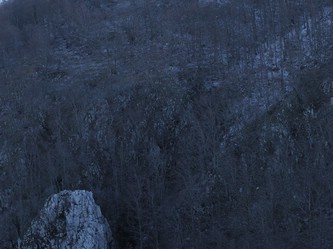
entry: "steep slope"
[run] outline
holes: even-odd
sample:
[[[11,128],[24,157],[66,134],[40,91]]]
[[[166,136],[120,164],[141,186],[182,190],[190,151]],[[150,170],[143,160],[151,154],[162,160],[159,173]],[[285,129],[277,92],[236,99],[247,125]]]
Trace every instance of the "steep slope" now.
[[[295,242],[296,248],[305,236],[313,249],[322,240],[321,248],[330,247],[328,235],[316,237],[321,229],[329,231],[330,224],[320,210],[329,206],[331,181],[321,178],[325,169],[330,177],[329,160],[330,128],[329,109],[332,63],[332,5],[331,1],[254,1],[207,1],[131,1],[83,0],[75,1],[13,0],[4,4],[0,12],[0,227],[3,232],[0,236],[0,248],[13,248],[17,237],[22,237],[41,208],[46,197],[65,189],[84,189],[92,191],[110,224],[118,248],[201,248],[242,247],[284,248]],[[284,200],[284,192],[291,193]],[[304,165],[306,171],[298,170]],[[305,185],[311,181],[311,188]]]

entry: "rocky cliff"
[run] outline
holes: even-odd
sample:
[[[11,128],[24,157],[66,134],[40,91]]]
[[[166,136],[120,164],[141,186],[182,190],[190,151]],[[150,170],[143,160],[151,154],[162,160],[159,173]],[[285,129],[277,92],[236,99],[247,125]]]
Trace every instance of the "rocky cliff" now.
[[[19,246],[20,249],[50,248],[93,249],[102,249],[111,248],[112,234],[109,226],[106,220],[101,213],[100,207],[95,204],[92,193],[84,190],[69,191],[65,190],[50,197],[47,201],[37,218],[32,223]]]

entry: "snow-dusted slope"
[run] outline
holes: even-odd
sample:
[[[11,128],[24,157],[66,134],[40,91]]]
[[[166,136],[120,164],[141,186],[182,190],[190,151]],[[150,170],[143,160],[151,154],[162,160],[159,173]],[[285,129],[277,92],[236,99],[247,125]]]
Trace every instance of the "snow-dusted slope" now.
[[[304,68],[308,68],[315,67],[322,63],[325,63],[330,57],[333,50],[332,39],[332,7],[325,7],[323,12],[312,18],[307,18],[304,23],[299,29],[294,27],[291,31],[275,40],[272,40],[260,45],[257,49],[258,52],[254,58],[253,63],[253,67],[255,71],[255,77],[259,83],[253,87],[252,93],[243,98],[240,102],[235,102],[233,109],[239,118],[230,129],[226,138],[236,135],[246,124],[251,122],[268,111],[273,106],[282,100],[294,90],[294,85],[293,77]],[[327,39],[322,39],[319,44],[315,44],[314,37],[316,37],[314,27],[319,28],[322,33],[322,37]],[[240,71],[245,68],[246,61],[240,61],[239,65],[234,69]],[[292,52],[300,54],[295,59],[290,57]],[[300,48],[300,51],[288,51],[291,47]],[[328,51],[317,52],[323,48],[328,48]],[[220,147],[224,148],[224,142],[222,142]]]

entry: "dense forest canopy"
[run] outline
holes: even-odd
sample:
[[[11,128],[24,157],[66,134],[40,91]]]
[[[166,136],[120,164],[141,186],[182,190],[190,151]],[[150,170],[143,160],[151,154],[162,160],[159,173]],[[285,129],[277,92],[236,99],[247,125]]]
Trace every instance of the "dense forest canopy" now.
[[[65,189],[83,189],[92,191],[109,222],[118,248],[333,248],[333,111],[331,101],[333,94],[333,16],[331,0],[241,0],[237,1],[171,0],[127,0],[6,0],[0,5],[0,230],[0,248],[15,248],[17,239],[21,238],[49,195]]]

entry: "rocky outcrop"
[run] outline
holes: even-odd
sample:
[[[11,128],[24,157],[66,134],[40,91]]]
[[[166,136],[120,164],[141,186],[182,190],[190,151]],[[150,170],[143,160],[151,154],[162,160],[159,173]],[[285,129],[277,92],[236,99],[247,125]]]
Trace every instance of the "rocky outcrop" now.
[[[105,218],[103,217],[99,206],[95,204],[92,193],[88,191],[81,190],[71,191],[66,190],[54,195],[49,198],[41,211],[39,216],[32,222],[31,226],[25,235],[19,249],[56,248],[81,249],[104,249],[111,248],[112,234],[109,226]]]

